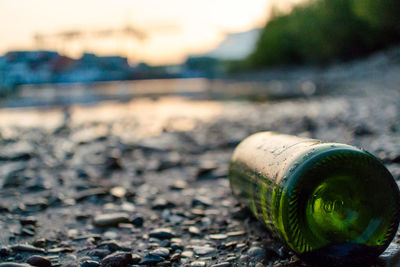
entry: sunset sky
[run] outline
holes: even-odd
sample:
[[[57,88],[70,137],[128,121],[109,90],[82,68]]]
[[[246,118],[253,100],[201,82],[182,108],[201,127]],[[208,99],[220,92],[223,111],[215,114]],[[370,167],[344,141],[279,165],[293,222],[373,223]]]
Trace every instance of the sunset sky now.
[[[245,0],[112,0],[71,0],[67,1],[55,0],[1,0],[0,15],[0,54],[13,50],[23,50],[42,49],[57,50],[69,56],[79,57],[84,50],[102,55],[117,55],[128,56],[131,62],[144,61],[151,64],[170,64],[182,62],[188,54],[203,53],[216,47],[223,39],[226,33],[244,31],[263,26],[267,20],[272,6],[278,4],[283,9],[288,9],[291,3],[301,2],[303,0]],[[131,26],[146,34],[146,38],[142,40],[137,39],[135,35],[125,35],[117,32],[127,26]],[[68,38],[56,34],[63,32],[80,32],[79,36]],[[47,35],[39,41],[34,39],[35,34]],[[104,34],[104,30],[109,30],[110,34]]]

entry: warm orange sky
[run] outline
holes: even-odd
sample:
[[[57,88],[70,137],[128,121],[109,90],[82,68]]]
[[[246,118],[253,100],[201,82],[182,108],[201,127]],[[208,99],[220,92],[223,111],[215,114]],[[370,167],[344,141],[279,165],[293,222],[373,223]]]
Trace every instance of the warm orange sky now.
[[[46,49],[57,50],[70,56],[78,57],[84,51],[88,51],[103,55],[117,55],[129,56],[131,62],[143,61],[153,64],[169,64],[182,62],[188,54],[205,52],[217,46],[222,40],[225,32],[238,32],[265,25],[272,5],[278,3],[283,7],[291,3],[301,2],[302,0],[166,0],[72,0],[65,1],[57,0],[1,0],[0,17],[0,55],[10,50],[35,49]],[[127,24],[147,32],[147,38],[142,41],[133,38],[115,34],[107,36],[93,37],[93,32],[101,30],[114,29],[123,29]],[[47,38],[40,45],[33,40],[34,33],[49,34],[72,30],[86,33],[79,38],[67,40],[63,39]]]

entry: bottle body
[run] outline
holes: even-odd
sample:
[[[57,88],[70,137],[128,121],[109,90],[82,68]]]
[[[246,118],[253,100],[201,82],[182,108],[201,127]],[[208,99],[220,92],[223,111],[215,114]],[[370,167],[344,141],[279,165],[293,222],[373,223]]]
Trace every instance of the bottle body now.
[[[320,257],[329,261],[336,262],[345,258],[356,261],[360,258],[369,259],[378,256],[389,244],[396,233],[399,221],[399,190],[392,176],[382,164],[372,155],[349,145],[330,143],[323,143],[317,140],[301,138],[269,132],[253,134],[240,143],[233,153],[229,171],[229,176],[232,192],[241,202],[249,207],[254,215],[262,222],[277,236],[284,240],[291,249],[299,255],[305,257]]]

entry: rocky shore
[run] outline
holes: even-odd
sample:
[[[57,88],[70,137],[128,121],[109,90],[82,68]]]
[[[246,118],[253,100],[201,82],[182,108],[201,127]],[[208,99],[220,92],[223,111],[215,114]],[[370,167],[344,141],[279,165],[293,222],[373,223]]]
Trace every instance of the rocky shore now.
[[[54,123],[45,127],[51,119],[46,111],[39,111],[39,122],[26,125],[17,121],[29,115],[27,111],[0,111],[0,118],[8,118],[8,124],[0,122],[0,262],[0,266],[125,266],[146,265],[169,266],[307,266],[280,243],[235,200],[230,192],[227,172],[230,156],[235,146],[245,137],[255,132],[268,130],[360,146],[375,154],[385,163],[396,179],[400,181],[400,90],[377,79],[368,83],[367,79],[344,80],[332,93],[306,98],[299,98],[259,103],[244,101],[207,101],[170,98],[135,100],[131,102],[56,110]],[[372,266],[387,265],[389,260],[383,258]],[[396,236],[395,243],[400,241],[400,237]]]

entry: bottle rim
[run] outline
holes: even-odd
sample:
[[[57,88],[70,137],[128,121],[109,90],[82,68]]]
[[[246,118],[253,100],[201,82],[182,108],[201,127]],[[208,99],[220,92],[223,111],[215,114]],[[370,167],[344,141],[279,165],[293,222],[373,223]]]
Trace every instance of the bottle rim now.
[[[282,235],[292,249],[299,255],[307,253],[316,249],[309,245],[311,242],[304,237],[301,237],[300,246],[293,244],[293,237],[290,220],[297,216],[299,212],[296,201],[292,201],[298,195],[302,193],[300,188],[296,186],[305,178],[307,173],[315,164],[335,155],[343,155],[343,153],[347,153],[352,156],[356,156],[369,161],[377,168],[386,179],[393,191],[394,197],[396,201],[395,206],[399,207],[400,199],[400,191],[393,177],[390,173],[376,157],[369,153],[348,145],[332,143],[325,143],[314,146],[312,152],[307,155],[303,154],[295,158],[294,162],[298,162],[295,166],[294,170],[286,170],[284,177],[288,177],[282,181],[281,188],[284,188],[279,197],[275,206],[280,216],[277,216],[280,227],[277,228],[283,229]],[[398,225],[400,220],[399,209],[397,209],[396,213],[393,217],[393,223],[395,230],[392,230],[386,242],[382,245],[374,249],[373,253],[377,256],[383,252],[390,243],[396,234]],[[325,178],[321,177],[316,184],[322,182]],[[289,219],[291,213],[297,214]],[[293,164],[288,165],[293,166]]]

